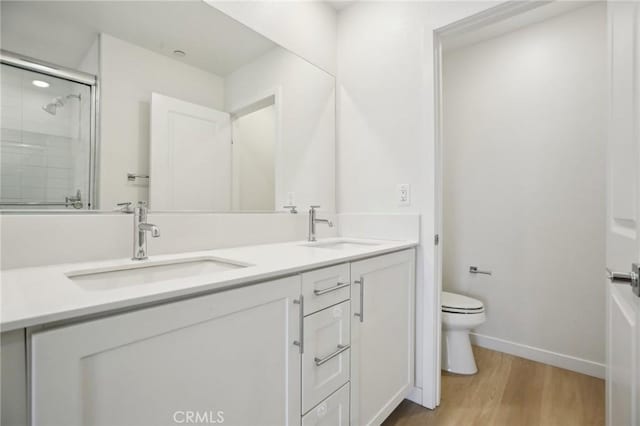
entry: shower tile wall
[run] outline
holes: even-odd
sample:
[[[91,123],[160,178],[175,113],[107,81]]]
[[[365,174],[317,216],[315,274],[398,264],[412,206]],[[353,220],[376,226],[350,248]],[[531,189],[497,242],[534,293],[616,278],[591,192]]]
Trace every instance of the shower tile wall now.
[[[88,192],[89,148],[89,126],[80,124],[87,119],[89,109],[89,93],[82,93],[82,104],[72,101],[57,110],[55,116],[48,113],[41,108],[55,97],[71,93],[80,93],[73,83],[51,78],[15,68],[2,65],[1,83],[2,91],[1,96],[2,100],[0,122],[0,202],[63,202],[67,196],[73,196],[79,188],[85,201]],[[50,81],[52,86],[45,90],[34,87],[31,83],[34,78]],[[65,206],[52,206],[48,208],[61,209]],[[18,206],[11,207],[3,206],[3,208],[22,208]]]
[[[1,173],[0,198],[4,201],[45,201],[54,202],[63,201],[65,197],[74,194],[73,144],[78,142],[72,138],[4,128],[1,131],[0,150],[0,167]]]

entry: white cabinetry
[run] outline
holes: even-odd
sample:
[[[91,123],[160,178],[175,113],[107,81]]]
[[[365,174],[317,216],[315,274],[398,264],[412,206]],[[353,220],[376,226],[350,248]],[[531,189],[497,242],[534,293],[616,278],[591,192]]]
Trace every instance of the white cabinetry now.
[[[57,327],[46,327],[30,330],[30,415],[32,425],[139,425],[171,425],[183,423],[250,425],[358,426],[381,423],[412,389],[414,372],[414,253],[412,249],[353,262],[330,266],[290,277]],[[9,348],[9,335],[4,334],[3,348]]]
[[[348,262],[343,264],[328,267],[303,273],[302,278],[304,301],[304,314],[308,315],[325,308],[350,298],[350,289],[349,266]]]
[[[34,333],[32,339],[32,421],[34,425],[174,425],[198,414],[201,423],[212,423],[220,414],[227,425],[300,425],[300,352],[293,342],[299,338],[300,305],[293,302],[300,294],[300,277],[297,276],[81,323]]]
[[[351,424],[361,426],[381,423],[411,391],[414,383],[414,297],[415,253],[413,249],[351,263],[352,293],[351,402]]]
[[[312,315],[305,317],[304,321],[305,347],[302,366],[302,412],[305,413],[349,381],[350,359],[349,355],[350,339],[350,302],[346,301],[337,305],[325,309]]]
[[[302,420],[302,426],[348,426],[350,421],[349,417],[349,402],[350,396],[348,383],[341,388],[312,410],[305,415]]]

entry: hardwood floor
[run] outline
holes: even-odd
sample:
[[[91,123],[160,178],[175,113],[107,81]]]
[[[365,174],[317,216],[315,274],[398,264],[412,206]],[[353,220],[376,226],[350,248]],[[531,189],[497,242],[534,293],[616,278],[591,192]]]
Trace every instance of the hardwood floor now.
[[[462,376],[443,373],[441,405],[435,410],[430,410],[405,400],[382,425],[387,426],[471,426],[600,426],[605,424],[604,387],[603,380],[482,348],[473,347],[479,371],[475,376]]]

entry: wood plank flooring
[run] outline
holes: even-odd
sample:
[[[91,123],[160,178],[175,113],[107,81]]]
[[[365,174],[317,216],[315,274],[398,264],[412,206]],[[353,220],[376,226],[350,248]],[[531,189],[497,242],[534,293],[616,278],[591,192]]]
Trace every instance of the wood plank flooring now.
[[[544,426],[601,426],[605,424],[604,384],[603,380],[475,346],[474,351],[479,370],[478,374],[469,377],[443,373],[441,405],[435,410],[430,410],[405,400],[382,425],[387,426]]]

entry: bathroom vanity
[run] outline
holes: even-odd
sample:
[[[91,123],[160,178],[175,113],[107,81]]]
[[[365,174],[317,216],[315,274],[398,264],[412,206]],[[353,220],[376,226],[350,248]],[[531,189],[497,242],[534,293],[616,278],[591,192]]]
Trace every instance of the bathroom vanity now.
[[[140,424],[174,424],[187,417],[234,425],[297,425],[380,424],[414,386],[414,332],[415,242],[402,242],[332,239],[312,243],[283,243],[153,257],[140,268],[141,262],[115,261],[50,266],[3,271],[2,350],[2,423],[43,425]],[[234,266],[211,270],[211,262]],[[155,274],[157,281],[141,279],[140,275]],[[135,277],[134,285],[126,285],[127,277]]]

